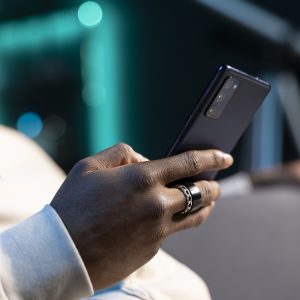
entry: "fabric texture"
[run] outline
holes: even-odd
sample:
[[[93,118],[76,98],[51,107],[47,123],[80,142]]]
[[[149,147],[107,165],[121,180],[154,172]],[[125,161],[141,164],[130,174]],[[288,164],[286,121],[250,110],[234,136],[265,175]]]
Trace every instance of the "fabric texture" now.
[[[86,270],[78,252],[63,224],[53,208],[47,205],[41,212],[13,227],[7,230],[0,235],[0,264],[7,267],[0,269],[0,281],[2,284],[2,289],[6,295],[7,299],[24,299],[41,300],[46,298],[54,300],[59,299],[72,300],[81,298],[85,296],[93,294],[93,289]]]
[[[156,256],[148,263],[125,279],[123,282],[109,289],[97,293],[89,299],[106,300],[112,299],[117,300],[133,300],[137,299],[148,300],[211,300],[209,291],[206,285],[199,276],[190,269],[176,260],[161,249]]]

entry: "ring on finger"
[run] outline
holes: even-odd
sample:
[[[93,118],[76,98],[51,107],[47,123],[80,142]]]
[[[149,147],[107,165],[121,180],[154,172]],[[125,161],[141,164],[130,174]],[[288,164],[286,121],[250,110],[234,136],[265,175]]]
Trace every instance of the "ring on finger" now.
[[[191,182],[187,182],[177,185],[173,187],[176,188],[180,190],[184,195],[186,200],[186,205],[185,209],[180,212],[182,214],[192,213],[200,209],[201,207],[202,201],[202,197],[201,192],[197,185]]]

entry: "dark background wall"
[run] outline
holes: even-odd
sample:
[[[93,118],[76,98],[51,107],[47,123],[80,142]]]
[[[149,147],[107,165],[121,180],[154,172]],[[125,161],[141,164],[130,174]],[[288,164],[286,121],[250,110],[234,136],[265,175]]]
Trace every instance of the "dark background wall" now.
[[[221,63],[231,64],[254,75],[262,75],[283,69],[282,54],[268,44],[199,5],[196,1],[164,0],[166,1],[108,0],[97,1],[103,10],[103,21],[94,28],[84,28],[77,19],[77,11],[82,1],[25,1],[16,0],[12,1],[0,1],[0,36],[5,37],[10,46],[1,50],[0,45],[0,94],[1,122],[15,128],[19,118],[26,112],[34,112],[41,118],[43,129],[34,139],[43,146],[66,171],[79,159],[118,141],[124,141],[151,158],[162,157],[171,145],[174,138],[182,126],[215,69]],[[87,105],[83,95],[86,82],[90,80],[84,65],[89,52],[84,50],[90,39],[98,42],[101,48],[108,44],[106,51],[105,68],[114,72],[111,77],[101,74],[102,64],[94,58],[95,68],[90,67],[88,72],[93,73],[94,84],[104,85],[106,102],[98,105]],[[295,0],[284,6],[281,1],[250,1],[286,19],[295,27],[300,26],[297,11],[299,5]],[[60,13],[58,28],[69,27],[63,24],[64,16],[68,19],[72,11],[74,31],[54,30],[49,40],[39,36],[41,29],[40,23],[51,32],[52,17]],[[248,139],[244,137],[235,150],[236,165],[231,172],[248,166],[243,155]],[[284,160],[296,157],[293,141],[287,133],[284,143],[290,145],[283,156]],[[109,30],[115,26],[112,38],[107,37]],[[23,24],[27,24],[28,30],[22,35]],[[101,90],[94,89],[93,93],[101,97]],[[100,134],[105,131],[112,138],[106,138]],[[94,53],[100,52],[99,48],[94,47]]]

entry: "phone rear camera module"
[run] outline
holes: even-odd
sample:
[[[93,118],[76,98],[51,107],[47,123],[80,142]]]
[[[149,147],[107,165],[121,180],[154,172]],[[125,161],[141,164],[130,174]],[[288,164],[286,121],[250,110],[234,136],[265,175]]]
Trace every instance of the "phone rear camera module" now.
[[[224,88],[225,90],[234,89],[234,90],[238,87],[238,83],[235,79],[231,77],[232,78],[228,78],[225,83],[224,86]]]
[[[212,108],[209,109],[209,113],[212,114],[214,114],[216,111],[216,109],[212,107]]]
[[[232,98],[238,88],[239,84],[239,81],[235,78],[231,77],[226,79],[221,88],[208,109],[205,115],[209,118],[216,119],[220,118],[226,107]]]
[[[219,93],[217,97],[216,98],[216,102],[219,103],[223,101],[224,99],[225,98],[223,93]]]
[[[228,90],[228,89],[232,88],[232,87],[234,83],[232,79],[233,78],[228,78],[230,79],[227,79],[224,85],[224,88]]]

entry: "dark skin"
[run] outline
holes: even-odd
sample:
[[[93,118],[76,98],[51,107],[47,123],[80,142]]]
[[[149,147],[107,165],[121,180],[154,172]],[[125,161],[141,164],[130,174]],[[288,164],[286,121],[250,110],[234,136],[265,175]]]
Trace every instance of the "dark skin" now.
[[[185,208],[186,201],[184,196],[180,190],[167,186],[172,182],[210,170],[218,170],[230,167],[233,162],[232,156],[216,150],[191,151],[172,157],[154,161],[149,161],[125,144],[119,144],[100,153],[82,160],[76,164],[55,196],[51,204],[63,221],[75,244],[84,262],[92,282],[94,289],[101,289],[111,285],[123,279],[150,260],[156,254],[165,238],[175,232],[197,226],[204,222],[212,211],[215,201],[221,195],[218,183],[214,181],[200,181],[195,183],[201,190],[204,207],[196,213],[184,215],[177,214]]]

